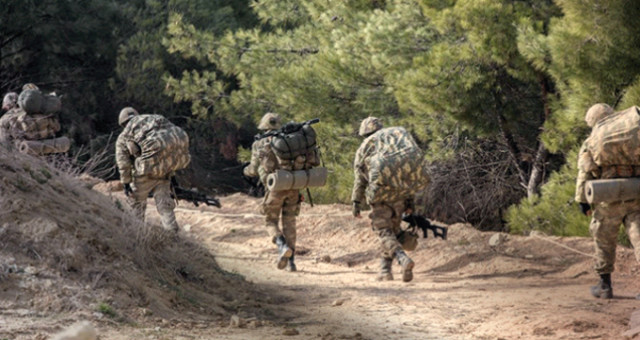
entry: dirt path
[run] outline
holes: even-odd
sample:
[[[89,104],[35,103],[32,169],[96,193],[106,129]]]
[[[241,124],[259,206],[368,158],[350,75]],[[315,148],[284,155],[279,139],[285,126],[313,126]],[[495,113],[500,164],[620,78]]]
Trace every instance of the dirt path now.
[[[617,272],[614,276],[616,299],[605,301],[592,298],[588,293],[588,287],[595,282],[590,258],[557,245],[559,243],[583,253],[590,253],[592,245],[589,239],[509,236],[494,248],[487,242],[494,233],[481,233],[466,225],[460,224],[451,226],[449,240],[423,239],[412,256],[416,262],[415,277],[411,283],[401,283],[398,265],[393,268],[397,280],[390,282],[376,282],[372,280],[377,270],[376,241],[365,219],[357,220],[349,217],[347,206],[319,206],[312,209],[305,205],[299,220],[297,261],[299,272],[292,273],[275,269],[275,246],[269,243],[262,226],[262,218],[252,214],[259,200],[236,195],[223,203],[226,209],[195,212],[187,207],[179,209],[178,214],[190,233],[211,249],[224,269],[238,274],[280,297],[270,307],[282,320],[280,325],[298,330],[298,338],[379,339],[620,339],[628,327],[629,315],[640,303],[634,299],[639,286],[631,272],[634,267],[629,249],[621,249]],[[287,338],[278,327],[257,329],[260,337]],[[322,262],[328,257],[332,260],[328,263]]]
[[[320,205],[312,208],[305,204],[298,222],[297,272],[292,273],[275,269],[276,248],[269,242],[260,215],[255,215],[260,200],[239,194],[222,198],[223,209],[181,203],[176,212],[185,237],[193,238],[214,254],[225,275],[241,275],[252,284],[260,298],[228,301],[233,315],[223,320],[205,315],[187,316],[179,320],[168,320],[142,314],[131,322],[117,322],[88,311],[54,315],[32,309],[0,309],[0,339],[33,339],[44,340],[75,320],[87,319],[96,324],[101,340],[148,339],[166,340],[189,339],[464,339],[623,339],[622,334],[629,329],[629,316],[640,304],[634,297],[640,290],[637,265],[630,249],[619,249],[617,267],[613,277],[615,298],[611,300],[597,300],[589,295],[588,288],[597,281],[591,269],[592,241],[586,238],[530,237],[504,235],[491,247],[489,241],[497,233],[481,233],[467,224],[450,225],[448,241],[431,238],[421,239],[416,251],[409,253],[416,263],[413,282],[401,283],[398,265],[394,265],[395,280],[391,282],[373,282],[378,269],[377,241],[365,218],[351,218],[349,207],[342,205]],[[158,219],[150,199],[149,218]],[[25,276],[31,281],[37,277]]]

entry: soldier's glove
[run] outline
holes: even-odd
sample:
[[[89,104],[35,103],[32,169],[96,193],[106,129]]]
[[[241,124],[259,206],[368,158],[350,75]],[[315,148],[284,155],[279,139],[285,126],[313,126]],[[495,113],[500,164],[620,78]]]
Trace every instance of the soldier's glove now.
[[[133,192],[130,183],[125,183],[124,186],[124,192],[127,197],[129,197]]]
[[[413,197],[405,200],[405,212],[409,214],[413,213],[415,210],[415,205]]]
[[[579,205],[581,212],[586,216],[588,216],[588,212],[592,209],[591,208],[590,204],[581,202]]]
[[[360,202],[358,201],[353,201],[352,206],[352,213],[354,217],[359,217],[360,215],[361,210],[360,206]]]

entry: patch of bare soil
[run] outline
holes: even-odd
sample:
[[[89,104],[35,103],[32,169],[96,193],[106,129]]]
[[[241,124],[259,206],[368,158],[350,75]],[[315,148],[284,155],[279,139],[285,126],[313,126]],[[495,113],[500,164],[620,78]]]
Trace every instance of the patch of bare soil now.
[[[615,299],[607,300],[592,299],[587,289],[598,280],[592,270],[591,239],[505,235],[496,242],[496,233],[483,233],[465,224],[450,225],[448,240],[422,238],[417,249],[410,254],[416,263],[413,282],[403,284],[398,265],[394,265],[394,282],[373,282],[378,269],[377,241],[365,218],[352,219],[348,205],[304,205],[298,223],[297,273],[275,269],[276,247],[269,241],[257,210],[260,199],[237,194],[221,198],[222,209],[181,202],[176,212],[183,229],[176,239],[159,232],[154,203],[149,199],[148,225],[136,224],[124,208],[117,208],[123,197],[120,192],[110,192],[109,184],[95,187],[101,192],[87,190],[70,177],[51,177],[47,192],[41,192],[20,163],[8,162],[1,158],[2,184],[0,255],[4,275],[0,282],[0,339],[45,339],[78,320],[90,320],[96,327],[101,339],[605,339],[621,339],[629,327],[630,314],[639,306],[635,296],[640,291],[635,260],[630,249],[618,249],[617,269],[613,276]],[[30,184],[23,190],[15,185],[18,176]],[[37,178],[39,169],[30,167]]]

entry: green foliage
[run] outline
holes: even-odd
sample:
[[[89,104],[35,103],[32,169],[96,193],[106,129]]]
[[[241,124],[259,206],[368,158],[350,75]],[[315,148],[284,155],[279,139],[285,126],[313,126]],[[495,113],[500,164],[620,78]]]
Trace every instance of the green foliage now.
[[[583,118],[586,111],[593,104],[603,102],[620,109],[626,108],[617,106],[627,89],[637,78],[640,72],[640,27],[631,24],[640,14],[640,4],[623,0],[607,1],[557,1],[565,16],[552,21],[547,39],[552,63],[549,68],[549,72],[556,81],[562,100],[556,107],[554,116],[545,126],[544,141],[553,152],[564,152],[581,141],[585,134]]]
[[[539,230],[552,235],[575,236],[589,236],[589,218],[583,215],[574,199],[577,168],[577,152],[570,152],[566,165],[557,172],[552,174],[547,184],[542,187],[541,195],[530,199],[525,198],[517,205],[510,207],[504,215],[511,233],[526,234],[533,230]]]
[[[105,302],[100,302],[96,308],[97,311],[111,318],[114,318],[118,316],[118,315],[114,309],[109,304]]]

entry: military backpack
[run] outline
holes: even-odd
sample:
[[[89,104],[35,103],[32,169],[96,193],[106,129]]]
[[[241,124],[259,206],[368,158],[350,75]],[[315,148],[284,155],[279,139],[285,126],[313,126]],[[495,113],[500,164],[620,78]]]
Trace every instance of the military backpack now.
[[[18,105],[26,112],[30,114],[36,113],[49,114],[57,112],[61,110],[61,102],[60,98],[54,95],[45,95],[40,90],[34,89],[28,89],[21,92],[18,98]]]
[[[132,140],[127,140],[127,147],[129,151],[135,158],[134,164],[137,176],[148,176],[154,178],[164,178],[174,171],[186,168],[190,162],[189,145],[189,138],[186,132],[161,115],[148,114],[144,115],[134,116],[128,124],[123,132],[130,136],[133,136]]]
[[[429,177],[423,153],[411,135],[403,127],[389,127],[378,131],[367,138],[374,138],[374,153],[371,157],[368,167],[368,183],[365,193],[368,203],[388,202],[415,196],[417,192],[426,188],[429,182]]]
[[[607,116],[596,123],[586,143],[594,162],[601,167],[606,166],[625,165],[636,166],[640,165],[640,110],[636,105],[625,110]]]

